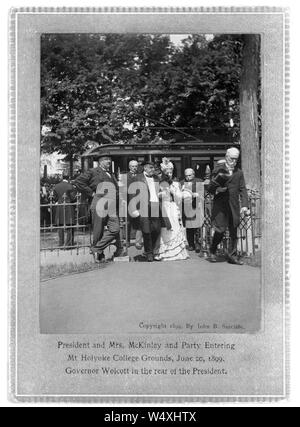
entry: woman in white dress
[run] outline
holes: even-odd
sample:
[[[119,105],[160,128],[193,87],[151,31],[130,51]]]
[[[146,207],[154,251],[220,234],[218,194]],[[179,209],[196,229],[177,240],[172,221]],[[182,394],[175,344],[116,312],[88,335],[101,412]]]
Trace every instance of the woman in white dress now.
[[[161,168],[163,175],[161,179],[159,196],[162,198],[162,207],[163,215],[168,217],[172,227],[169,229],[162,227],[161,234],[154,252],[154,259],[158,261],[166,261],[185,260],[189,258],[186,248],[186,240],[181,218],[181,213],[180,208],[182,201],[182,194],[179,181],[178,182],[173,179],[173,174],[174,166],[167,158],[163,158]]]

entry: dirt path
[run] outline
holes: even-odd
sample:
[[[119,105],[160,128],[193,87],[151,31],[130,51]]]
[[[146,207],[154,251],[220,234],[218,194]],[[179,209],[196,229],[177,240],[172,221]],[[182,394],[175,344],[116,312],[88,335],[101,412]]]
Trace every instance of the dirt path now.
[[[154,333],[193,332],[244,333],[257,331],[260,326],[260,269],[248,266],[237,266],[224,263],[211,264],[204,259],[196,257],[187,261],[152,263],[130,263],[126,262],[112,263],[103,269],[60,278],[41,283],[41,333],[144,333],[150,331]]]

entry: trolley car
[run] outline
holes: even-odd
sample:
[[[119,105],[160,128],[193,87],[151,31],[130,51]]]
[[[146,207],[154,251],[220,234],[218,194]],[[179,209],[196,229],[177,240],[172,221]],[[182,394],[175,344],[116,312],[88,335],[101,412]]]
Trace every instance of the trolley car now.
[[[97,159],[103,149],[107,150],[111,153],[112,161],[112,171],[118,176],[128,171],[128,164],[130,160],[136,160],[141,164],[146,158],[158,164],[160,163],[163,157],[168,157],[174,165],[176,178],[183,178],[185,168],[193,168],[196,172],[197,177],[204,179],[207,166],[212,170],[216,162],[224,157],[226,150],[234,145],[235,147],[239,148],[239,144],[226,142],[203,143],[199,142],[189,142],[185,141],[183,142],[156,144],[111,144],[99,145],[92,148],[84,153],[81,158],[82,166],[82,171],[95,167]]]

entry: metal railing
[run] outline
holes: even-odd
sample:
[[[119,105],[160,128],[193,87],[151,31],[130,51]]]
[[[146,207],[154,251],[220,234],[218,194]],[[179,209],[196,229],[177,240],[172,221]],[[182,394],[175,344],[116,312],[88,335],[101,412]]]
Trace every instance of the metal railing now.
[[[261,197],[259,191],[248,190],[249,206],[249,215],[242,216],[240,219],[240,223],[238,229],[238,254],[242,256],[248,256],[255,255],[260,250],[261,238],[261,219],[260,215],[261,209]],[[204,256],[208,254],[213,235],[213,230],[211,216],[213,201],[213,195],[207,193],[205,194],[204,209],[204,221],[199,234],[199,242]],[[221,252],[227,252],[229,245],[229,232],[227,231],[219,250]]]
[[[75,202],[69,202],[67,196],[64,194],[60,203],[55,202],[53,191],[48,196],[48,203],[41,204],[41,228],[40,226],[41,238],[40,248],[42,251],[49,250],[64,250],[84,248],[90,247],[91,241],[91,223],[88,214],[89,210],[87,201],[82,199],[82,195],[79,193],[76,194]]]
[[[44,203],[40,205],[41,218],[40,235],[40,251],[58,251],[75,250],[78,254],[80,248],[89,249],[92,243],[92,225],[91,214],[88,201],[79,193],[76,194],[76,200],[71,203],[65,194],[64,194],[60,203],[55,202],[53,192],[49,192],[48,203]],[[125,249],[127,242],[127,218],[123,216],[120,219],[120,233],[122,243]],[[122,212],[125,211],[123,206]]]
[[[78,253],[81,248],[86,249],[90,248],[92,241],[92,229],[91,218],[88,201],[84,199],[80,193],[76,193],[76,200],[73,202],[69,202],[65,194],[60,203],[55,202],[52,192],[48,197],[48,203],[44,203],[40,205],[41,215],[41,225],[40,229],[41,237],[41,242],[40,247],[41,251],[57,251],[74,250]],[[243,256],[248,255],[255,255],[260,248],[261,232],[260,204],[261,200],[260,193],[253,191],[248,191],[250,206],[250,214],[241,218],[240,224],[238,230],[238,253]],[[198,238],[204,257],[208,254],[213,234],[213,229],[211,221],[211,215],[213,200],[213,196],[206,192],[204,202],[204,222],[198,234]],[[122,201],[120,207],[119,213],[120,217],[120,233],[121,241],[125,251],[128,249],[128,229],[127,206],[126,201]],[[221,252],[227,250],[229,241],[229,234],[226,233],[220,248]]]

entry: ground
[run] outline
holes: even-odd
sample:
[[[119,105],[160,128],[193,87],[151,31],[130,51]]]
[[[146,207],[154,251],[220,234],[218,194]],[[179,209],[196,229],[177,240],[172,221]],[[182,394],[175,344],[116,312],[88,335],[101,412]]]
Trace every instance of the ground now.
[[[100,269],[61,277],[41,282],[40,324],[42,333],[64,334],[75,333],[90,334],[143,333],[147,332],[158,333],[198,332],[239,333],[250,333],[258,331],[260,327],[261,296],[260,269],[249,265],[237,266],[222,262],[212,264],[194,254],[189,261],[143,263],[133,262],[110,262]]]

